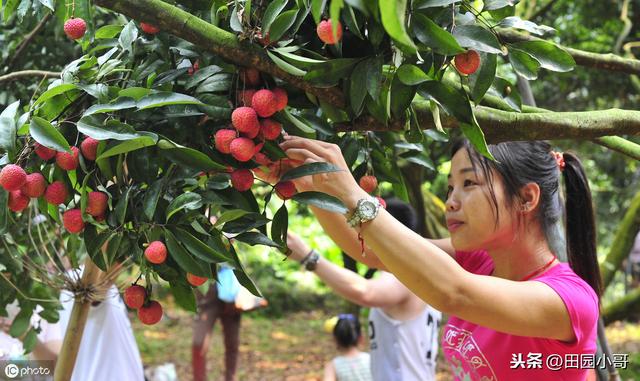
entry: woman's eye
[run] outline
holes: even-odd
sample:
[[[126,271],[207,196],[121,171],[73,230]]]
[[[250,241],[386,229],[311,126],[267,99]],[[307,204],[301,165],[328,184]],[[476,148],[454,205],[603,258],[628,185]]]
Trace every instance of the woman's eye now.
[[[475,185],[477,184],[473,181],[471,180],[465,180],[464,182],[464,186],[468,186]]]

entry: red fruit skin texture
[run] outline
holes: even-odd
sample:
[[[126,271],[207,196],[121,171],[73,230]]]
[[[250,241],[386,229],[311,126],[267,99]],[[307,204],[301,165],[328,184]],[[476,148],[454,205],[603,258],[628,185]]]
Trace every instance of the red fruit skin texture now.
[[[146,33],[149,34],[154,35],[160,32],[160,29],[154,25],[142,22],[140,24],[141,29]]]
[[[95,161],[97,155],[97,151],[98,145],[100,141],[87,136],[82,142],[80,146],[81,151],[84,158],[91,161]]]
[[[63,29],[66,35],[71,39],[75,40],[83,37],[86,32],[86,22],[81,18],[72,18],[67,20],[64,24]]]
[[[146,289],[139,285],[132,285],[125,290],[124,295],[124,301],[126,305],[130,308],[134,309],[138,309],[143,306],[146,299]]]
[[[377,188],[378,184],[377,178],[375,176],[367,175],[360,178],[359,183],[360,187],[368,193],[371,193]]]
[[[232,113],[232,124],[237,131],[244,132],[249,132],[260,128],[257,112],[251,107],[242,106],[235,109]]]
[[[278,111],[277,106],[277,101],[276,97],[272,91],[266,89],[262,89],[257,91],[253,96],[251,101],[252,107],[255,111],[257,115],[263,118],[266,118],[271,116]]]
[[[159,241],[152,241],[149,245],[144,252],[145,258],[150,262],[154,264],[161,264],[165,262],[167,255],[167,251],[166,247],[163,242]]]
[[[13,191],[18,190],[26,183],[27,179],[27,175],[23,168],[17,165],[13,164],[7,164],[0,172],[0,184],[5,190],[9,191]]]
[[[230,145],[231,155],[237,160],[241,162],[245,162],[251,160],[255,153],[256,149],[255,145],[251,139],[243,137],[241,137],[233,140]]]
[[[271,164],[272,162],[268,156],[263,153],[259,152],[257,152],[254,156],[253,160],[257,163],[262,166],[267,166]]]
[[[108,199],[108,195],[102,192],[98,191],[93,191],[88,194],[87,206],[86,207],[85,212],[94,217],[98,217],[104,215],[106,211],[107,207]]]
[[[59,205],[64,203],[68,196],[68,192],[66,186],[60,181],[55,181],[46,188],[45,193],[45,198],[48,203],[55,205]]]
[[[42,158],[41,159],[46,161],[51,159],[55,157],[56,155],[56,151],[40,144],[36,142],[34,151],[38,157]]]
[[[56,164],[62,169],[69,171],[74,170],[78,167],[79,163],[79,149],[74,146],[70,148],[73,153],[74,154],[70,154],[66,152],[57,152],[56,157]]]
[[[231,182],[233,187],[237,190],[243,192],[249,190],[252,186],[254,182],[254,177],[252,172],[248,169],[235,169],[231,174]]]
[[[205,283],[205,282],[209,279],[204,277],[200,277],[190,273],[187,273],[187,280],[192,286],[197,287]]]
[[[472,74],[477,71],[480,65],[480,57],[479,53],[474,50],[468,50],[467,52],[456,55],[454,59],[454,64],[457,70],[464,75],[468,75]]]
[[[278,197],[284,200],[290,199],[292,197],[297,193],[297,189],[295,187],[294,183],[291,181],[285,181],[283,182],[278,182],[275,186],[275,190]]]
[[[84,222],[82,218],[82,214],[80,209],[73,209],[66,211],[63,215],[63,224],[66,229],[71,233],[76,234],[82,232],[85,226]]]
[[[47,183],[44,177],[41,173],[36,172],[26,176],[26,181],[21,190],[24,195],[31,198],[36,198],[41,197],[44,193],[47,187]]]
[[[226,129],[222,129],[217,131],[214,137],[214,141],[216,149],[222,153],[229,154],[230,152],[230,145],[233,140],[237,137],[237,132],[234,130]]]
[[[276,103],[277,111],[281,111],[285,109],[288,103],[288,95],[286,91],[284,89],[280,88],[275,88],[274,87],[273,92],[276,98]]]
[[[144,324],[149,325],[153,325],[157,323],[161,320],[163,313],[162,306],[156,301],[151,301],[138,309],[138,317],[140,321]]]
[[[333,45],[340,41],[343,33],[341,24],[338,20],[338,25],[336,33],[337,38],[334,38],[332,27],[332,20],[322,20],[317,26],[316,32],[321,41],[328,45]]]
[[[282,130],[282,125],[276,121],[269,119],[265,119],[260,121],[261,127],[261,132],[263,137],[267,140],[274,140],[278,138],[281,134]]]
[[[10,191],[9,194],[8,206],[10,210],[17,213],[22,211],[27,208],[28,204],[29,204],[30,198],[22,193],[19,189],[14,191]]]
[[[238,105],[243,106],[250,107],[252,106],[251,101],[253,96],[256,92],[256,90],[252,89],[246,89],[248,90],[243,90],[238,92],[237,97],[237,101]]]

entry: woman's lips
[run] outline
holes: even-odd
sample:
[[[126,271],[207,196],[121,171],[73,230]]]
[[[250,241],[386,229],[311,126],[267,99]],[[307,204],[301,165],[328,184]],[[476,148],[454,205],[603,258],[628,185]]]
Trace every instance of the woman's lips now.
[[[448,230],[451,232],[452,232],[460,228],[464,223],[460,221],[451,221],[447,223]]]

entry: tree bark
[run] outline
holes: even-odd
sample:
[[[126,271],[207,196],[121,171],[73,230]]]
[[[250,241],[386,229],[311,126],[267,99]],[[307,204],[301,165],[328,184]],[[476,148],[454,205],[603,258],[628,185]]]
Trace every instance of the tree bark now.
[[[640,310],[640,288],[636,288],[618,300],[604,307],[603,312],[603,317],[606,325],[615,321],[625,319],[635,312],[637,315]]]

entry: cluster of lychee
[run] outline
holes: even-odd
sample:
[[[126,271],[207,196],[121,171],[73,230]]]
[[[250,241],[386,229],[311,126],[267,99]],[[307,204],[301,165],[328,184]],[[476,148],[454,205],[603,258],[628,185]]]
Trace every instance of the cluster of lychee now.
[[[288,103],[288,96],[285,90],[277,87],[272,89],[255,89],[261,82],[260,73],[255,68],[240,69],[240,78],[246,89],[238,91],[236,102],[237,106],[231,114],[231,126],[217,131],[214,136],[214,144],[216,149],[223,154],[229,154],[239,162],[247,162],[253,159],[258,165],[270,167],[274,164],[268,156],[261,151],[266,141],[272,141],[278,139],[281,135],[283,130],[282,125],[271,117],[278,112],[284,110]],[[254,185],[254,175],[250,169],[242,168],[230,168],[232,186],[239,191],[247,191]],[[297,193],[294,185],[290,180],[276,184],[275,189],[278,196],[283,199],[288,199]]]
[[[8,206],[10,210],[17,213],[23,211],[29,205],[30,199],[44,197],[49,204],[56,205],[64,204],[69,196],[69,192],[63,181],[54,181],[49,184],[41,172],[34,172],[29,174],[18,164],[7,164],[0,172],[0,184],[9,194]],[[60,168],[67,171],[75,170],[79,164],[79,157],[80,151],[84,159],[94,161],[97,155],[97,148],[99,141],[88,136],[82,142],[79,150],[76,146],[71,147],[71,152],[59,152],[37,143],[35,145],[35,154],[46,162],[55,158],[56,165]],[[86,213],[92,216],[98,221],[104,220],[108,201],[108,195],[99,191],[88,192]],[[71,233],[80,233],[85,228],[81,210],[77,208],[67,210],[63,214],[63,226]]]

